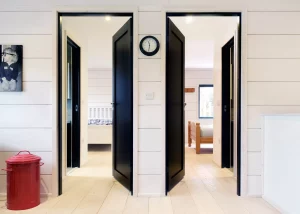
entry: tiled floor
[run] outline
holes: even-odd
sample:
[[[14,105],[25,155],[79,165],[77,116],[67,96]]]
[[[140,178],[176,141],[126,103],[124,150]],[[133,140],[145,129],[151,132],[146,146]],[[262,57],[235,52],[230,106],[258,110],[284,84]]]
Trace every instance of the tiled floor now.
[[[0,197],[0,213],[21,213],[42,214],[46,213],[51,214],[67,214],[71,213],[76,214],[147,214],[167,214],[171,213],[178,214],[261,214],[271,214],[279,213],[263,200],[259,198],[244,198],[236,196],[236,183],[230,171],[226,169],[221,169],[212,162],[212,155],[196,155],[194,149],[190,148],[186,148],[186,175],[183,181],[178,184],[170,193],[168,197],[154,198],[137,198],[130,196],[129,192],[118,183],[111,176],[111,152],[93,152],[89,153],[89,160],[85,167],[74,170],[71,175],[64,180],[64,194],[56,198],[43,198],[43,202],[36,208],[24,211],[9,211],[5,209],[5,200]]]

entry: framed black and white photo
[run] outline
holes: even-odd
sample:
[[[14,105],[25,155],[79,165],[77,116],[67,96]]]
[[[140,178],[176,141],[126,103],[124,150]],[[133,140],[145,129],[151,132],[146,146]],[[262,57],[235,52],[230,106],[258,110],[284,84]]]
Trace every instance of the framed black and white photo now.
[[[23,46],[21,45],[0,45],[1,56],[0,73],[0,92],[18,92],[22,91],[22,83],[23,61]]]

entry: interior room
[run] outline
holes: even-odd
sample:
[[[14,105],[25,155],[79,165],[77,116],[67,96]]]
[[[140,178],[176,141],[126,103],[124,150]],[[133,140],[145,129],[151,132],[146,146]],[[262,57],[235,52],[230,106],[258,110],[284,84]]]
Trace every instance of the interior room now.
[[[62,164],[63,178],[70,177],[87,177],[112,178],[112,147],[113,129],[112,118],[113,114],[112,109],[113,97],[112,93],[113,89],[113,74],[112,70],[113,66],[113,36],[129,19],[129,17],[105,16],[94,16],[90,17],[62,17],[63,40],[62,38],[64,68],[63,81],[65,83],[64,87],[63,108],[65,113],[65,117],[63,143],[63,160]],[[74,99],[76,99],[72,93],[77,93],[80,101],[80,115],[77,121],[74,115],[79,107],[75,106],[75,113],[73,107]],[[72,55],[72,42],[80,47],[80,58],[74,60],[75,54]],[[74,70],[79,66],[80,68],[80,78],[75,80],[76,73]],[[71,63],[75,63],[80,60],[80,64],[74,67]],[[70,178],[62,180],[69,182]],[[78,126],[77,130],[72,127]],[[80,141],[75,142],[79,137]],[[76,91],[76,87],[80,88]],[[67,182],[63,182],[63,185]]]
[[[206,176],[213,177],[236,177],[236,138],[234,134],[236,115],[236,101],[234,97],[237,90],[236,78],[232,75],[237,72],[233,65],[237,60],[237,54],[236,49],[232,49],[232,53],[229,57],[232,61],[230,77],[226,84],[230,86],[230,117],[231,122],[226,125],[229,129],[223,129],[223,134],[230,131],[230,150],[228,151],[222,151],[222,121],[222,116],[223,112],[222,107],[224,103],[222,92],[222,68],[222,61],[226,60],[222,54],[222,49],[234,36],[237,40],[237,33],[239,22],[239,17],[205,16],[194,16],[172,17],[171,15],[170,19],[185,37],[185,139],[185,160],[186,174],[185,179],[195,178],[195,174],[201,172],[200,179]],[[222,158],[224,154],[230,156],[230,163],[229,167],[223,163]],[[226,71],[223,72],[227,77]]]

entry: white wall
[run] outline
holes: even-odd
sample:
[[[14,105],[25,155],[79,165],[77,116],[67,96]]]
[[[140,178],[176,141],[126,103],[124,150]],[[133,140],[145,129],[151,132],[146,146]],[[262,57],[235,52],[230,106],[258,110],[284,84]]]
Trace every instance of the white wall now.
[[[112,69],[110,68],[91,68],[89,69],[88,70],[88,106],[111,106],[112,100]]]
[[[35,154],[40,156],[45,165],[41,167],[41,177],[42,179],[41,192],[46,194],[52,192],[52,187],[51,183],[53,170],[52,161],[52,127],[53,129],[52,118],[53,111],[52,104],[52,99],[54,95],[52,92],[53,83],[52,82],[52,74],[53,70],[52,63],[52,16],[51,12],[0,12],[0,20],[12,20],[6,22],[0,30],[0,44],[18,44],[23,45],[24,68],[23,83],[23,92],[9,93],[3,91],[0,95],[1,102],[0,107],[0,168],[6,168],[5,163],[6,159],[21,150],[28,150]],[[6,173],[0,170],[0,194],[6,193]],[[6,10],[5,7],[1,6],[1,10]],[[16,18],[20,21],[15,22]],[[25,23],[31,23],[30,25]]]
[[[157,90],[158,98],[155,105],[145,104],[142,95],[139,102],[139,131],[138,154],[142,156],[154,151],[150,158],[160,158],[159,173],[146,174],[144,171],[138,174],[138,193],[155,195],[164,193],[164,141],[164,72],[164,35],[165,11],[243,11],[242,22],[242,117],[242,195],[261,195],[261,168],[257,160],[261,159],[261,131],[260,114],[265,113],[300,113],[300,102],[297,97],[300,86],[299,64],[300,52],[300,29],[297,21],[300,17],[300,6],[298,0],[254,0],[250,1],[242,0],[230,0],[226,1],[216,0],[209,1],[189,0],[155,0],[150,3],[154,6],[147,6],[150,1],[124,0],[101,1],[91,0],[82,1],[76,0],[30,0],[26,1],[16,0],[1,0],[0,19],[6,21],[1,23],[0,34],[0,43],[24,44],[24,92],[9,94],[1,93],[0,116],[0,130],[1,159],[11,150],[16,151],[26,148],[32,151],[41,152],[43,159],[48,161],[50,167],[44,169],[42,177],[48,184],[48,191],[57,194],[57,164],[56,85],[57,72],[56,67],[56,37],[54,12],[58,7],[65,10],[96,11],[103,11],[108,6],[112,6],[105,11],[122,10],[130,11],[138,10],[138,34],[156,34],[162,42],[162,54],[151,59],[140,59],[138,68],[139,94],[143,92],[142,87],[149,81],[147,91]],[[5,192],[5,175],[0,175],[0,192]],[[156,111],[161,113],[158,117],[146,117]],[[148,168],[139,161],[139,167]],[[53,158],[47,159],[46,154]],[[41,97],[40,90],[44,90]],[[153,138],[154,144],[150,144]]]
[[[213,84],[213,72],[212,68],[210,69],[206,68],[206,69],[197,68],[191,69],[185,69],[185,87],[188,88],[195,88],[195,92],[193,93],[185,93],[185,100],[186,104],[185,111],[185,141],[187,144],[188,138],[188,121],[199,122],[203,125],[212,125],[213,123],[213,119],[199,119],[199,91],[198,89],[200,84]]]
[[[299,153],[300,147],[299,143],[300,133],[299,131],[300,127],[300,115],[279,115],[267,115],[263,117],[262,133],[263,139],[263,148],[262,153],[263,159],[262,163],[257,160],[261,166],[264,166],[263,175],[263,198],[283,213],[288,213],[293,214],[300,213],[299,195],[300,187],[299,183],[300,177],[299,164],[300,160]]]

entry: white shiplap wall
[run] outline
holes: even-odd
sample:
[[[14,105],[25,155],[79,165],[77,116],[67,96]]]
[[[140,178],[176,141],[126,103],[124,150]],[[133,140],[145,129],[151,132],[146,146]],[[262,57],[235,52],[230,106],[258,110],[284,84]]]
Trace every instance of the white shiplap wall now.
[[[138,66],[139,74],[139,120],[138,127],[139,131],[138,168],[138,196],[144,196],[155,195],[159,196],[164,194],[164,182],[163,151],[163,140],[162,129],[163,125],[162,104],[164,97],[162,94],[163,88],[162,83],[161,62],[161,49],[154,57],[148,57],[139,52],[139,68]],[[139,41],[146,35],[153,35],[161,42],[162,16],[160,10],[154,10],[147,8],[144,10],[139,12]],[[150,93],[154,92],[154,100],[146,100],[146,93]],[[151,25],[147,24],[151,19]]]
[[[261,140],[260,136],[261,130],[260,114],[265,113],[300,113],[300,102],[293,96],[300,80],[298,72],[300,65],[299,39],[300,31],[298,23],[300,7],[298,0],[254,0],[250,1],[242,0],[230,0],[226,1],[218,0],[207,1],[191,0],[157,0],[150,2],[161,9],[157,10],[142,6],[150,3],[147,1],[125,0],[104,1],[88,0],[84,1],[56,0],[30,0],[26,1],[14,0],[1,0],[0,15],[2,21],[0,31],[0,43],[24,44],[24,81],[52,82],[51,87],[56,88],[55,82],[52,76],[56,77],[56,68],[51,66],[54,55],[52,51],[56,44],[52,32],[55,22],[52,11],[62,6],[78,10],[87,11],[87,8],[100,11],[108,5],[114,5],[110,11],[117,10],[122,12],[122,5],[133,5],[141,10],[138,17],[139,27],[139,34],[148,34],[165,35],[163,25],[165,17],[161,10],[180,11],[243,11],[242,54],[243,61],[242,66],[242,117],[242,150],[242,179],[245,173],[248,179],[243,179],[243,194],[256,195],[261,195],[261,160]],[[20,150],[22,144],[33,151],[48,153],[55,152],[57,148],[51,145],[52,137],[56,130],[55,113],[51,100],[55,100],[55,94],[50,95],[49,103],[44,103],[45,100],[33,99],[36,95],[31,91],[27,99],[13,104],[10,98],[6,104],[0,104],[0,138],[1,158],[9,150]],[[164,125],[163,116],[164,105],[160,104],[165,96],[161,93],[162,98],[159,105],[139,105],[139,154],[153,152],[153,158],[160,154],[162,166],[164,163],[164,156],[163,152],[164,140],[161,127]],[[161,54],[162,59],[139,59],[139,80],[142,85],[144,80],[153,83],[162,81],[160,92],[164,92],[164,75],[160,68],[163,63],[163,54]],[[164,175],[148,174],[142,169],[138,176],[138,190],[140,194],[161,194],[164,190]],[[55,155],[52,156],[52,173],[42,175],[46,188],[42,188],[44,193],[51,190],[51,178],[57,168]],[[151,118],[150,125],[145,119],[143,113],[147,114],[160,110],[161,118]],[[260,94],[254,93],[255,86],[266,83],[276,84],[267,88],[261,87]],[[0,174],[0,193],[5,192],[5,176]],[[277,86],[288,92],[286,94],[267,91]],[[275,98],[266,103],[259,97],[264,93]],[[147,91],[152,91],[157,86],[153,84]],[[249,153],[254,153],[251,158],[246,158]],[[33,138],[20,138],[29,135]],[[52,179],[55,185],[56,174]],[[53,186],[54,193],[58,187]],[[149,168],[143,165],[138,168]],[[1,93],[0,98],[7,95]],[[161,122],[152,122],[157,119]],[[26,85],[23,90],[28,90]],[[23,93],[18,93],[21,98]],[[156,143],[148,144],[156,140]],[[160,6],[165,4],[165,8]],[[247,167],[252,170],[247,171]]]
[[[89,68],[88,71],[88,106],[111,106],[112,100],[112,69],[110,68]]]
[[[199,119],[199,112],[198,114],[199,106],[199,91],[198,89],[200,84],[212,84],[213,86],[213,70],[208,68],[207,69],[201,68],[203,69],[195,68],[186,68],[185,71],[185,87],[188,88],[195,88],[195,92],[193,93],[185,93],[185,100],[186,104],[185,111],[185,140],[187,143],[188,139],[188,121],[199,122],[203,125],[212,125],[213,123],[213,119]]]
[[[9,93],[0,93],[0,99],[0,168],[6,168],[5,163],[6,159],[21,150],[28,150],[41,157],[45,165],[41,167],[41,192],[45,194],[52,193],[52,132],[52,70],[52,13],[50,12],[0,12],[0,20],[6,20],[3,24],[0,30],[0,44],[16,44],[23,45],[23,52],[24,61],[23,74],[23,92]],[[6,173],[0,170],[0,194],[6,193]]]
[[[261,178],[262,172],[262,162],[261,115],[275,113],[300,113],[300,100],[298,94],[300,87],[300,28],[296,21],[300,19],[300,12],[253,12],[248,12],[248,72],[247,76],[248,80],[248,170],[248,195],[261,195],[262,191],[262,182]]]

